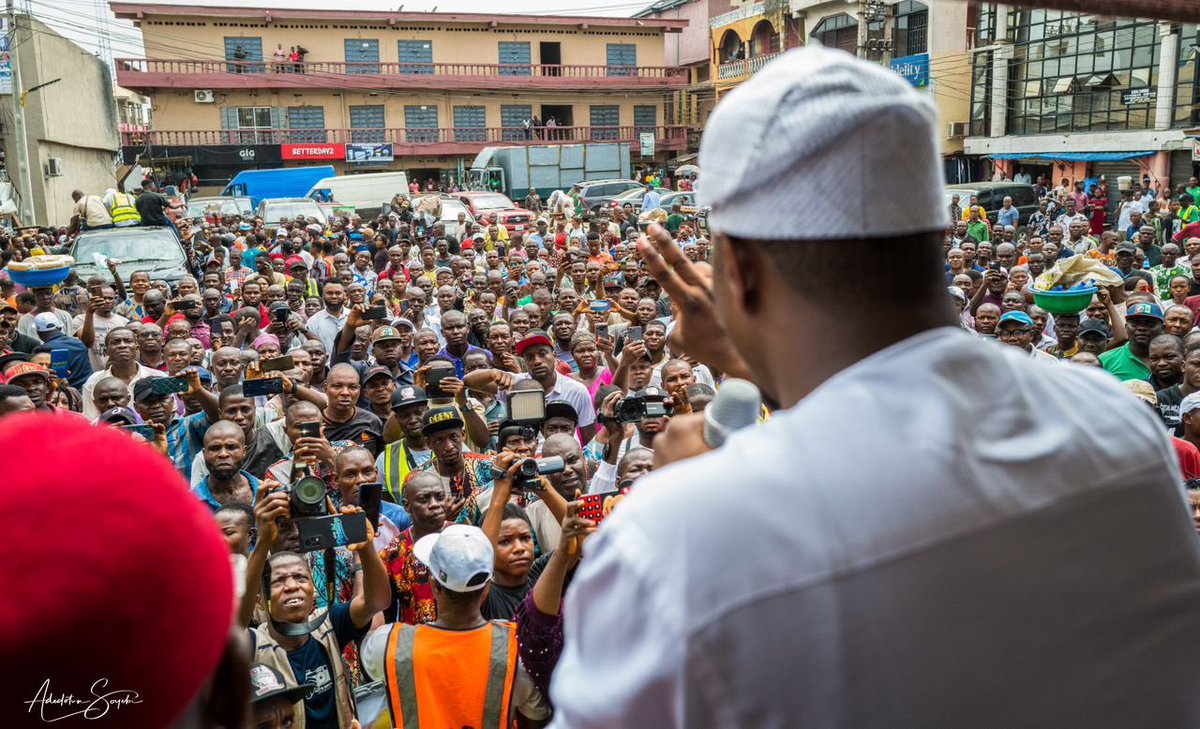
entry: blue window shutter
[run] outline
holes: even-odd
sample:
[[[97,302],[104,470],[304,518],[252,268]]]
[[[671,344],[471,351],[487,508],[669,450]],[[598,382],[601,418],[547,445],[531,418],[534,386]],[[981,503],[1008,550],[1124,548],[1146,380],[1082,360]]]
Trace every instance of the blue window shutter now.
[[[531,44],[527,42],[510,42],[500,41],[498,47],[499,63],[507,67],[500,69],[500,75],[513,76],[528,76],[532,74],[531,63]]]
[[[427,74],[433,74],[432,40],[400,40],[398,44],[398,57],[400,64],[400,73],[408,75]]]

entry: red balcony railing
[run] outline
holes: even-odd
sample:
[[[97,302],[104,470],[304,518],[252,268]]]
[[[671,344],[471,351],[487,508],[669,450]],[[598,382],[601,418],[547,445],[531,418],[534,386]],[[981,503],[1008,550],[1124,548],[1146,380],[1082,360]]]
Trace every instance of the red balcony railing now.
[[[359,63],[312,61],[296,64],[271,61],[182,60],[129,59],[116,59],[118,85],[128,88],[325,88],[491,88],[673,88],[686,86],[687,70],[679,67],[463,63]]]
[[[634,126],[540,127],[530,130],[528,136],[523,128],[503,127],[475,128],[289,129],[259,130],[159,130],[122,132],[123,146],[225,146],[301,144],[392,143],[394,155],[473,154],[488,145],[600,142],[627,142],[635,153],[641,153],[641,134],[654,132],[656,151],[680,151],[687,148],[688,127],[680,125],[647,127]]]

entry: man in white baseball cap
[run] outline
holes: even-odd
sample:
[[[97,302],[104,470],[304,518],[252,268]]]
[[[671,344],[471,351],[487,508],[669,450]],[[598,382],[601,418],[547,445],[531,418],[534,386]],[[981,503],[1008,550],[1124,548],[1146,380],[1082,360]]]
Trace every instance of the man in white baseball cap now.
[[[480,613],[494,569],[494,547],[483,531],[475,526],[453,524],[436,533],[421,537],[412,547],[413,556],[430,571],[438,618],[432,623],[416,626],[400,623],[386,625],[371,632],[364,641],[361,652],[362,664],[369,675],[386,683],[393,726],[416,727],[509,726],[515,711],[532,720],[545,720],[550,709],[518,660],[515,624],[508,621],[487,621]]]
[[[942,247],[947,221],[934,98],[878,64],[812,45],[782,54],[723,98],[708,120],[699,157],[714,253],[711,273],[693,265],[658,225],[639,241],[639,253],[678,311],[672,345],[713,368],[753,381],[779,410],[768,422],[736,432],[711,453],[702,439],[703,416],[677,415],[654,442],[658,469],[644,478],[590,540],[564,605],[565,645],[552,685],[556,727],[854,727],[858,729],[1199,726],[1200,548],[1182,499],[1180,471],[1159,419],[1112,378],[1091,368],[1048,366],[962,331],[945,288]]]

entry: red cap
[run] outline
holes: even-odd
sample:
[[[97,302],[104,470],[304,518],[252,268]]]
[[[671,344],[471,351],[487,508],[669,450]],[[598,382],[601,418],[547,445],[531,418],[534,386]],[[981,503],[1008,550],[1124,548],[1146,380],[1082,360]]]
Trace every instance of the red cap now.
[[[522,355],[529,346],[542,345],[553,347],[554,343],[545,332],[538,330],[532,330],[524,338],[515,343],[514,348],[518,355]]]
[[[0,654],[16,668],[0,686],[0,705],[10,707],[10,717],[37,696],[72,694],[81,699],[116,691],[109,699],[130,698],[141,703],[115,705],[88,727],[158,727],[171,726],[217,667],[232,626],[235,595],[230,553],[208,509],[193,495],[170,461],[116,428],[90,426],[85,419],[65,415],[21,414],[0,420],[0,452],[21,453],[21,457],[0,459],[0,522],[8,554],[0,564],[0,581],[14,598],[0,602]],[[42,704],[43,717],[60,717],[83,707]],[[18,725],[37,725],[36,712],[16,721]]]
[[[461,249],[474,249],[474,242],[469,239],[461,242]]]
[[[277,260],[282,260],[286,259],[282,253],[271,253],[270,256],[270,260],[274,261]]]

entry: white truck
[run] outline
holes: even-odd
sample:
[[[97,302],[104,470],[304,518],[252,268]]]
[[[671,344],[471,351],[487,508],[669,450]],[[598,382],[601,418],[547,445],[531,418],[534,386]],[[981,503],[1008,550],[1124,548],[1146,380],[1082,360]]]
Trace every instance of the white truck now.
[[[353,207],[358,215],[364,218],[373,217],[379,214],[382,201],[390,200],[398,193],[408,193],[408,179],[405,172],[378,172],[323,178],[314,185],[305,195],[321,203],[332,203],[337,206]]]

